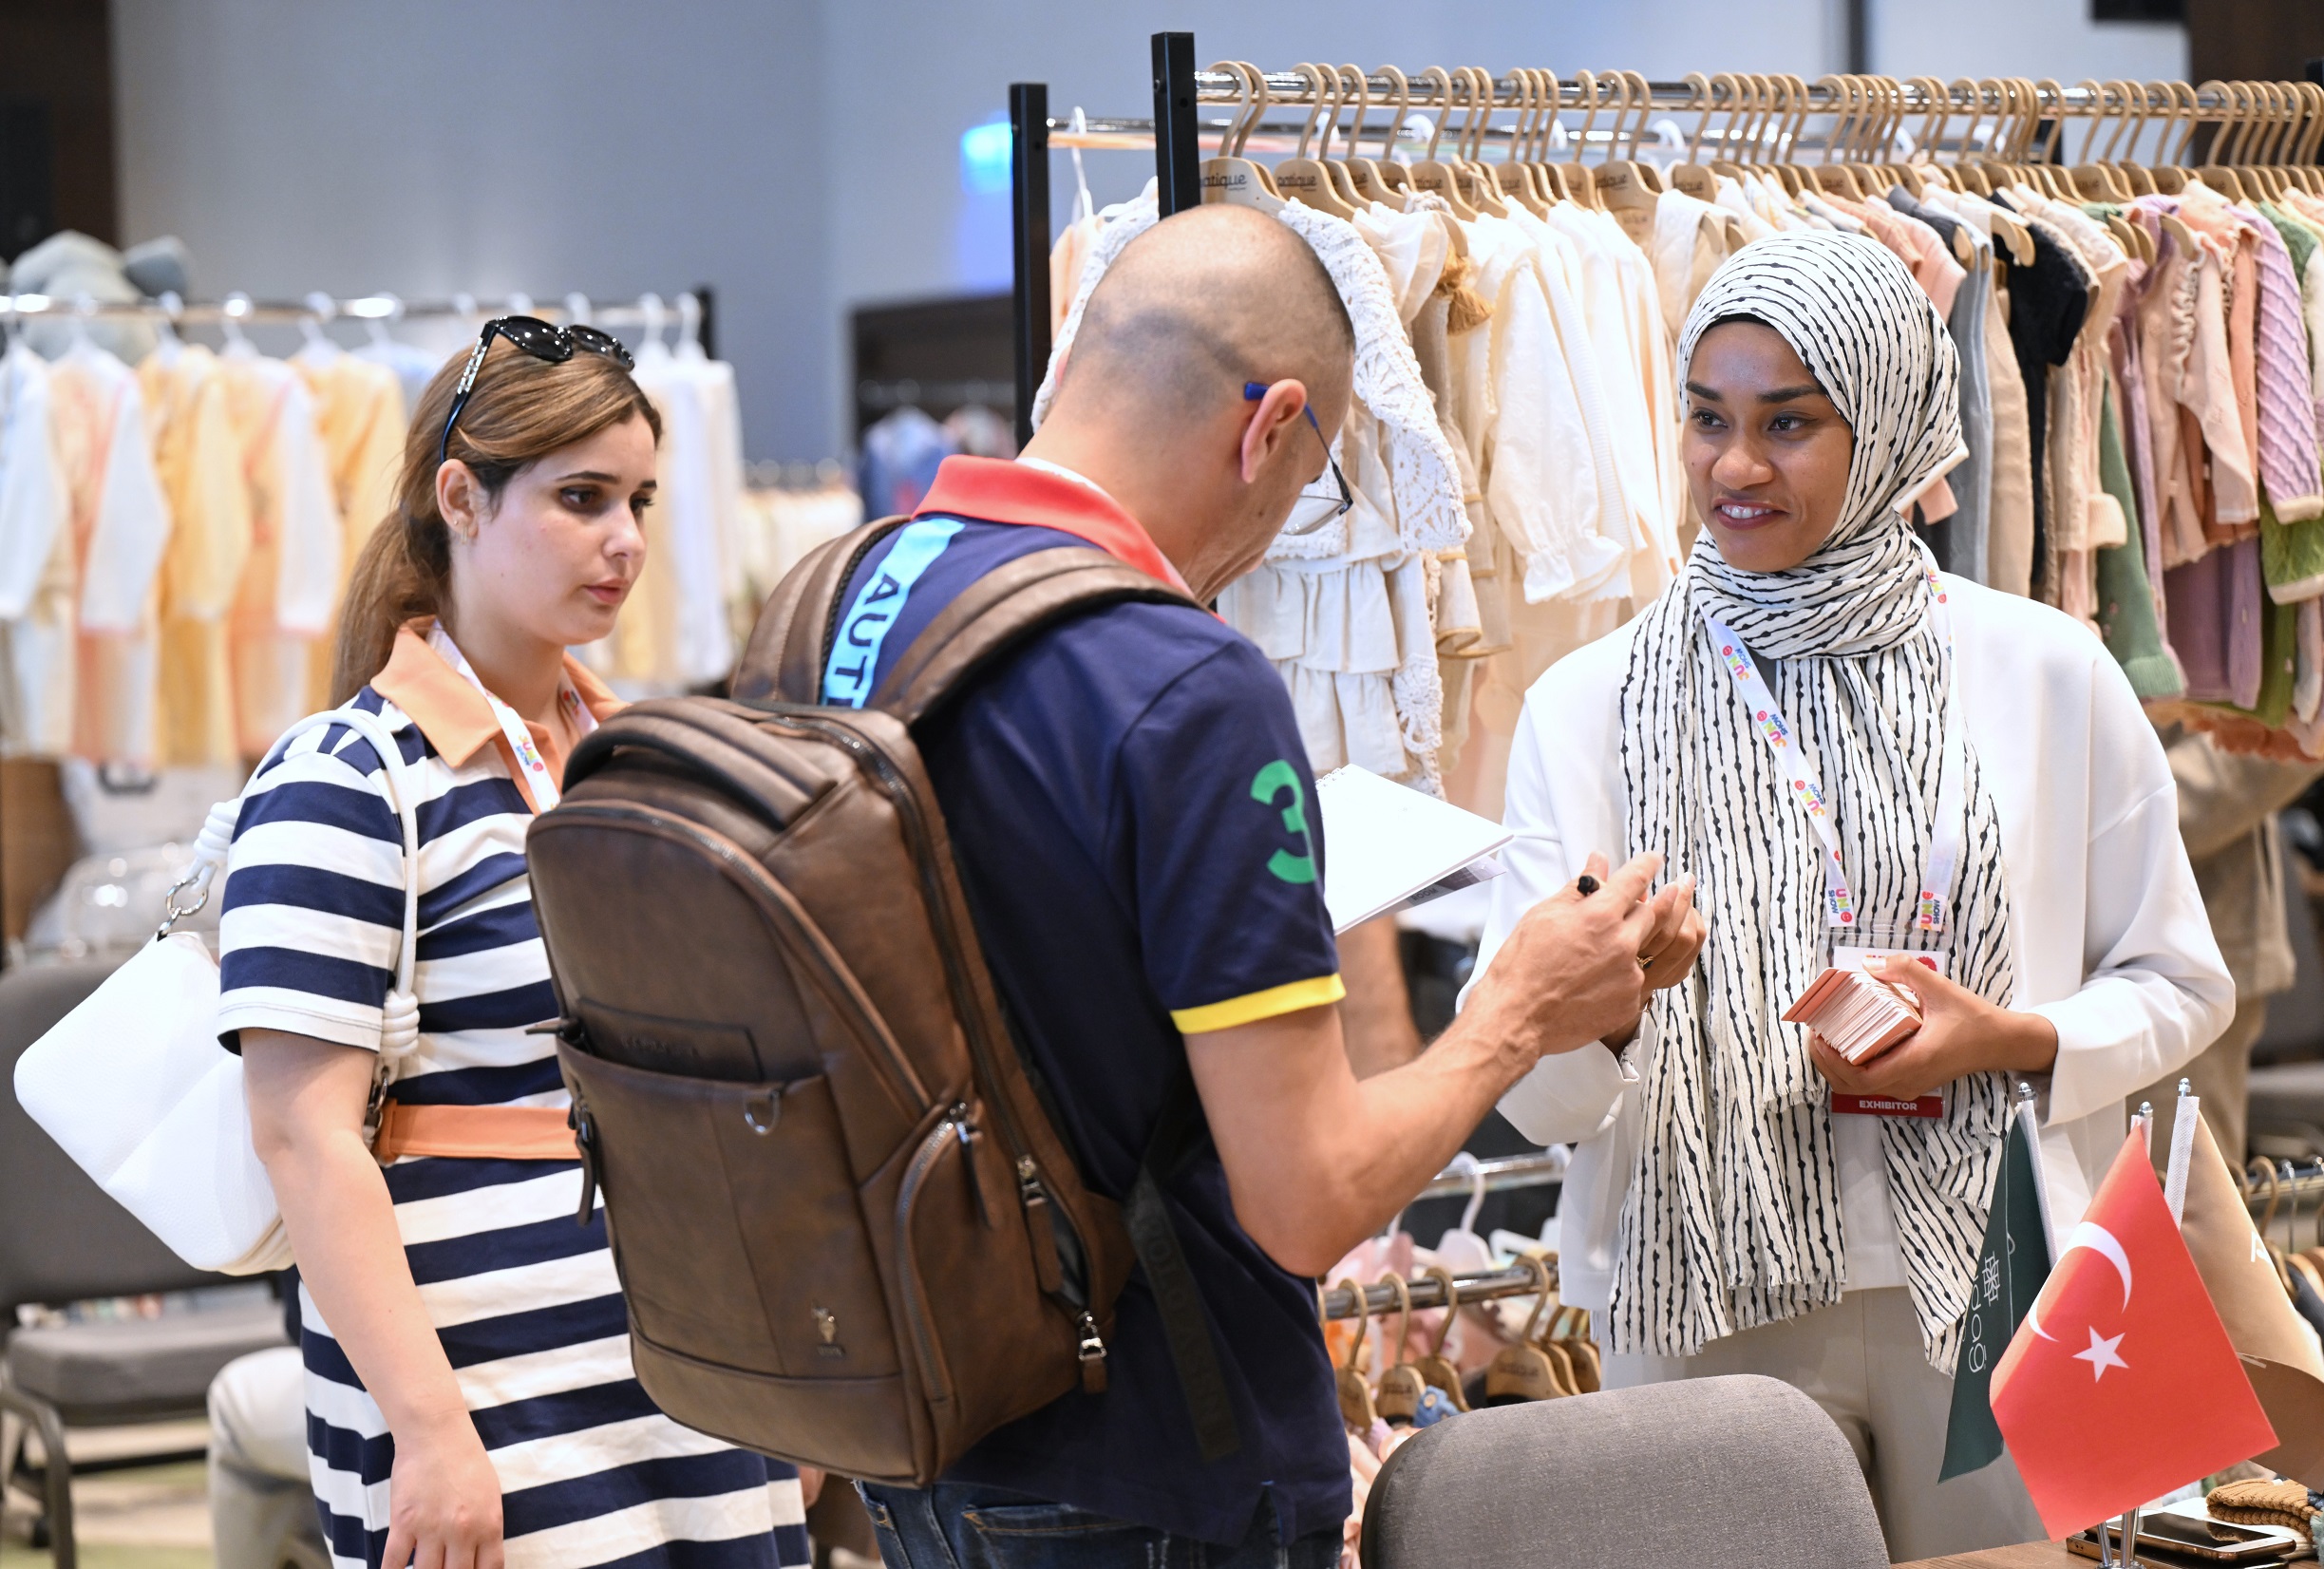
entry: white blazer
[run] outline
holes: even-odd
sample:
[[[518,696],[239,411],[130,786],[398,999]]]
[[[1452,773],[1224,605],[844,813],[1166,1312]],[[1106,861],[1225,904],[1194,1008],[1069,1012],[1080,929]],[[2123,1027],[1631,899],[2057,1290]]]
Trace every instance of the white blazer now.
[[[2077,1221],[2126,1134],[2124,1099],[2184,1065],[2228,1026],[2236,1001],[2179,833],[2174,778],[2140,703],[2104,645],[2078,622],[2047,606],[1948,576],[1964,721],[1999,816],[2012,917],[2016,1008],[2049,1017],[2061,1043],[2052,1073],[2035,1082],[2052,1244]],[[1502,853],[1508,874],[1494,880],[1478,975],[1525,909],[1573,879],[1592,851],[1625,859],[1618,697],[1636,621],[1556,664],[1529,690],[1508,769],[1504,823],[1523,836]],[[1561,1297],[1602,1312],[1610,1297],[1616,1225],[1644,1136],[1639,1076],[1654,1043],[1650,1024],[1619,1060],[1597,1045],[1545,1059],[1502,1100],[1501,1110],[1529,1139],[1576,1145],[1559,1206]]]

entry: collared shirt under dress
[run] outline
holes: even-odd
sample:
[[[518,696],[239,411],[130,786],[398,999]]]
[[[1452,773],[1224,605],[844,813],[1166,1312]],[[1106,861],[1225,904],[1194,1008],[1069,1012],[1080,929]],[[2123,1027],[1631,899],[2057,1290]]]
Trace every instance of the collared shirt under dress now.
[[[649,1569],[770,1569],[810,1561],[800,1488],[792,1468],[678,1426],[657,1410],[633,1374],[623,1301],[600,1210],[578,1225],[579,1162],[404,1157],[384,1172],[411,1274],[501,1484],[508,1569],[619,1565]],[[485,696],[432,649],[418,622],[400,633],[387,667],[346,706],[378,714],[397,739],[416,792],[421,849],[417,990],[420,1041],[390,1093],[405,1105],[565,1106],[552,1036],[525,1032],[557,1012],[529,894],[523,841],[534,809]],[[385,795],[380,759],[351,728],[312,728],[269,757],[243,801],[222,899],[220,1031],[230,1044],[247,1028],[272,1029],[375,1050],[399,946],[405,882],[401,829]],[[312,1479],[335,1569],[379,1564],[387,1535],[394,1438],[305,1286],[300,1295]],[[569,658],[569,699],[602,716],[619,704]],[[571,734],[530,724],[533,741],[560,776]]]

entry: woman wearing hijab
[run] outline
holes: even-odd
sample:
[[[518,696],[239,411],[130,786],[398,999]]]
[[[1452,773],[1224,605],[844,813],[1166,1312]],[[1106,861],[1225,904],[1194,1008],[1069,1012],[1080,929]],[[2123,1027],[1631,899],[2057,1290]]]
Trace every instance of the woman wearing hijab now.
[[[1506,785],[1510,876],[1498,879],[1479,973],[1524,909],[1575,878],[1590,852],[1664,854],[1667,879],[1694,878],[1708,939],[1686,983],[1653,992],[1634,1030],[1543,1062],[1502,1104],[1529,1138],[1577,1144],[1560,1205],[1563,1299],[1595,1310],[1611,1336],[1610,1383],[1751,1371],[1786,1379],[1819,1400],[1855,1446],[1897,1560],[1921,1559],[2043,1535],[2010,1462],[1938,1484],[1956,1352],[2015,1085],[2033,1085],[2052,1235],[2071,1226],[2126,1135],[2123,1098],[2185,1063],[2226,1025],[2234,999],[2176,828],[2172,775],[2136,698],[2098,638],[2057,611],[1937,573],[1909,526],[1911,509],[1962,456],[1956,353],[1942,321],[1893,255],[1863,238],[1823,232],[1780,235],[1741,251],[1705,288],[1681,335],[1690,490],[1705,530],[1681,578],[1626,627],[1554,666],[1529,692]],[[1917,949],[1939,966],[1864,958],[1918,995],[1924,1022],[1901,1043],[1857,1066],[1781,1016],[1827,965],[1878,948]]]

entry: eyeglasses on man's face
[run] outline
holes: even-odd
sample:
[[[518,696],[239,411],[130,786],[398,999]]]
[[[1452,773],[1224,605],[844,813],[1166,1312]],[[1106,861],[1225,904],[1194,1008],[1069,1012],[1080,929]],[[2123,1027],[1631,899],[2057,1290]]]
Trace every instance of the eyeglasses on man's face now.
[[[1320,480],[1301,490],[1280,532],[1287,535],[1301,536],[1316,531],[1352,509],[1352,493],[1336,460],[1332,456],[1330,440],[1322,432],[1311,402],[1302,411],[1325,452],[1330,483]],[[1268,384],[1246,382],[1242,389],[1245,401],[1256,402],[1263,398],[1269,388]]]

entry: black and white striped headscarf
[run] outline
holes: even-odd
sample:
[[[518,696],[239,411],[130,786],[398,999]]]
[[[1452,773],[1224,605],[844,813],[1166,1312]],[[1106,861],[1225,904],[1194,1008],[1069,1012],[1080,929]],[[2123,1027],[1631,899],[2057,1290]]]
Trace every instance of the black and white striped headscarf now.
[[[1903,514],[1962,455],[1957,357],[1943,322],[1899,261],[1871,239],[1818,231],[1786,234],[1747,246],[1710,279],[1691,312],[1678,350],[1682,372],[1706,330],[1729,317],[1754,317],[1785,337],[1850,425],[1855,442],[1842,513],[1826,541],[1798,568],[1758,575],[1728,565],[1706,529],[1682,577],[1641,615],[1620,697],[1628,851],[1664,853],[1667,879],[1697,874],[1709,939],[1695,975],[1654,997],[1643,1152],[1621,1219],[1611,1314],[1615,1349],[1691,1355],[1710,1340],[1839,1301],[1845,1282],[1842,1199],[1826,1087],[1809,1058],[1804,1030],[1779,1018],[1823,967],[1829,950],[1820,845],[1702,624],[1708,607],[1760,660],[1827,796],[1863,921],[1903,924],[1912,917],[1930,841],[1942,751],[1947,657],[1930,625],[1923,553]],[[1947,1371],[1970,1288],[2007,1106],[2005,1076],[1988,1073],[1953,1084],[1941,1120],[1881,1119],[1893,1211],[1927,1353]],[[1998,821],[1972,751],[1966,784],[1968,826],[1943,936],[1954,979],[2005,1006],[2012,986]]]

